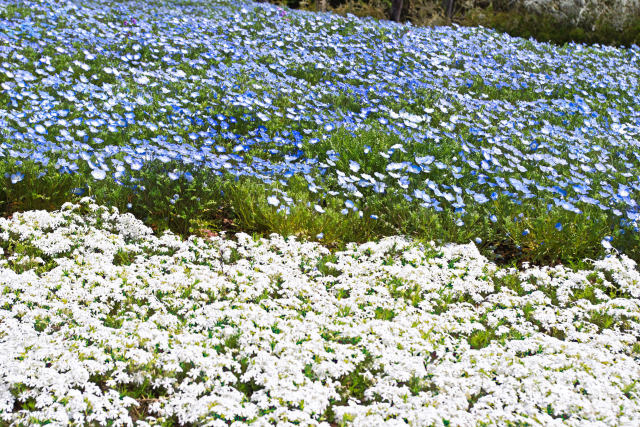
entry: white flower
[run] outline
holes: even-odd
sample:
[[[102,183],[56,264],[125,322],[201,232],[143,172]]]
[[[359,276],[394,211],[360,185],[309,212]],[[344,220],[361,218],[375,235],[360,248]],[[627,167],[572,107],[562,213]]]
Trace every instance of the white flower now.
[[[239,233],[234,240],[221,236],[183,240],[169,232],[159,237],[132,215],[84,201],[89,213],[80,217],[78,205],[68,204],[59,212],[31,211],[0,220],[0,239],[20,242],[19,251],[0,265],[0,376],[0,410],[7,423],[28,423],[28,416],[61,424],[130,424],[132,407],[140,402],[119,392],[143,385],[157,399],[148,406],[145,424],[176,417],[183,422],[214,425],[221,419],[251,419],[262,425],[297,421],[306,425],[320,424],[320,417],[345,391],[344,382],[355,377],[365,385],[360,396],[347,396],[346,405],[331,406],[338,420],[347,415],[354,425],[392,425],[405,419],[416,425],[431,425],[445,419],[456,425],[516,423],[535,418],[547,424],[564,412],[572,424],[629,424],[640,415],[637,390],[630,388],[640,374],[640,365],[631,351],[640,333],[638,290],[639,277],[634,262],[623,256],[594,261],[594,271],[530,266],[521,271],[496,267],[481,256],[474,244],[438,247],[395,236],[362,244],[350,244],[342,251],[333,253],[316,243],[274,235],[257,240]],[[625,330],[595,325],[594,311],[626,322]],[[14,411],[17,388],[23,389],[20,398],[34,398],[37,408],[29,412]],[[592,284],[595,272],[600,281],[592,299],[573,297]],[[489,332],[497,337],[484,345],[468,338]],[[614,286],[623,298],[609,298],[605,289]]]
[[[266,198],[269,205],[275,206],[277,207],[280,203],[279,199],[275,196],[273,195]]]

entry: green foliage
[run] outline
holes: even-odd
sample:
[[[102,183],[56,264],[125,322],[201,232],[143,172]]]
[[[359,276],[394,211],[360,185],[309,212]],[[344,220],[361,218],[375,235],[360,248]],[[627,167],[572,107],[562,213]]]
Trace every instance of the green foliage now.
[[[322,257],[318,262],[316,267],[321,274],[325,276],[332,276],[336,277],[340,275],[341,271],[334,267],[326,264],[334,264],[337,262],[337,258],[334,254],[330,254]]]
[[[384,308],[380,307],[376,307],[375,312],[375,319],[384,320],[392,320],[396,315],[396,313],[391,309]]]
[[[551,16],[547,16],[516,9],[498,11],[494,10],[483,10],[478,8],[468,11],[465,15],[456,17],[460,24],[468,26],[482,26],[504,32],[514,37],[531,38],[544,42],[549,42],[561,45],[572,42],[578,43],[623,46],[629,47],[634,44],[640,44],[640,19],[633,21],[620,31],[605,23],[600,23],[592,29],[577,27],[569,23],[559,22]]]
[[[619,30],[609,23],[598,20],[593,27],[581,27],[568,22],[560,21],[552,16],[528,11],[512,2],[500,0],[482,2],[474,2],[471,7],[457,2],[452,21],[462,26],[481,26],[503,32],[515,37],[530,38],[540,41],[563,45],[569,42],[631,47],[632,44],[640,45],[640,17],[629,20],[627,25]],[[401,19],[419,26],[445,25],[451,23],[444,17],[441,2],[430,0],[418,0],[405,3]],[[350,13],[362,17],[372,17],[376,19],[389,19],[391,7],[390,1],[376,0],[334,0],[329,3],[335,12],[342,14]],[[273,3],[285,5],[292,8],[305,8],[315,10],[315,3],[306,3],[295,0],[282,1],[272,0]]]
[[[488,330],[476,330],[469,336],[467,340],[472,349],[479,349],[483,348],[487,346],[496,338],[494,330],[490,329]]]
[[[135,258],[135,253],[126,251],[122,249],[118,249],[118,250],[114,256],[113,264],[117,266],[126,265],[128,265],[127,266],[132,264]]]
[[[410,303],[413,307],[417,307],[424,299],[419,284],[408,284],[394,276],[386,285],[388,288],[391,296],[395,299],[401,298]]]

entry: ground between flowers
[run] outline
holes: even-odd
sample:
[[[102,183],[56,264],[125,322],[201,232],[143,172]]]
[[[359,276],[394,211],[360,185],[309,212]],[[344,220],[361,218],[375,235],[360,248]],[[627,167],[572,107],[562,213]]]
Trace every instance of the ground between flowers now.
[[[391,237],[333,252],[320,245],[272,235],[267,239],[242,234],[184,240],[170,233],[158,236],[131,215],[84,200],[79,205],[65,204],[59,212],[28,211],[0,222],[0,423],[20,424],[205,425],[494,425],[632,425],[640,416],[640,344],[640,274],[635,263],[623,255],[588,262],[592,269],[576,271],[563,267],[500,268],[484,259],[473,244],[438,246],[421,244],[402,237]]]

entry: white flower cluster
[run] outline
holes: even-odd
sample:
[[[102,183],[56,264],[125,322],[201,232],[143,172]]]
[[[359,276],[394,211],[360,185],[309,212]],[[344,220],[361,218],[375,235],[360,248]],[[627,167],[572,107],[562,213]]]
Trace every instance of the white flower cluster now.
[[[474,245],[426,246],[398,236],[360,245],[352,244],[336,254],[319,245],[273,235],[256,241],[249,236],[181,239],[169,233],[159,237],[132,216],[84,201],[79,205],[67,204],[58,212],[25,212],[0,221],[0,421],[17,425],[49,421],[57,425],[77,424],[150,425],[156,424],[255,425],[417,425],[537,424],[552,425],[631,425],[640,418],[640,275],[634,263],[623,256],[594,262],[593,271],[575,271],[562,267],[529,267],[521,271],[498,268],[480,255]]]

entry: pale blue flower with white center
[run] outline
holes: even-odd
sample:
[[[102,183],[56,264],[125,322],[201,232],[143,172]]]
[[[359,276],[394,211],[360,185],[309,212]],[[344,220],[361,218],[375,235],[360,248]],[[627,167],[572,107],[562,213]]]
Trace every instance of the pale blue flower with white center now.
[[[101,180],[105,179],[106,175],[106,173],[104,170],[100,169],[93,169],[91,173],[92,177],[97,180]]]
[[[138,161],[137,159],[133,161],[130,166],[132,170],[136,171],[141,169],[143,165],[143,164],[139,159]]]
[[[315,211],[317,211],[319,213],[324,213],[325,211],[320,205],[316,204],[314,206]]]
[[[274,195],[270,195],[272,196],[267,197],[267,203],[270,205],[277,207],[280,203],[279,199]]]
[[[526,236],[530,234],[530,233],[529,229],[525,229],[522,233],[522,236]]]
[[[324,237],[324,233],[318,233],[316,236],[316,237],[318,240],[322,240]]]
[[[17,173],[11,174],[10,179],[12,184],[15,184],[23,180],[24,176],[24,174],[20,172],[15,172]]]
[[[478,237],[475,238],[475,243],[479,245],[480,244],[482,243],[482,239]]]
[[[353,209],[355,207],[355,203],[351,200],[347,199],[344,203],[347,208],[349,209]]]
[[[36,132],[42,135],[47,134],[47,129],[41,124],[37,124],[35,127]]]
[[[482,204],[483,204],[490,200],[483,194],[479,193],[474,194],[474,199],[477,203]]]
[[[555,224],[555,229],[559,231],[562,231],[563,227],[563,225],[559,222]]]
[[[498,219],[496,215],[495,214],[491,214],[489,218],[491,222],[496,223]]]

